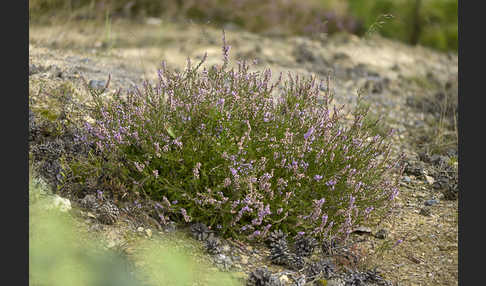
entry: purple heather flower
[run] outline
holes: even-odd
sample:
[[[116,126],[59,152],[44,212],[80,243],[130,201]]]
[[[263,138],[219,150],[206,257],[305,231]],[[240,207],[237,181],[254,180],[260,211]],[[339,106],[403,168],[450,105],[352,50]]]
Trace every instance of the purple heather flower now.
[[[165,223],[166,221],[165,217],[161,214],[159,214],[159,219],[160,217],[161,221]]]
[[[316,181],[320,181],[323,177],[324,176],[319,175],[315,175],[314,178]]]
[[[223,184],[224,187],[229,187],[227,186],[231,185],[231,179],[229,178],[225,178]]]
[[[292,167],[295,169],[299,168],[298,167],[298,162],[294,160],[292,162]]]
[[[337,183],[335,179],[332,179],[330,180],[327,182],[326,181],[326,185],[331,187],[333,190],[336,183]]]
[[[355,197],[351,195],[350,196],[350,204],[351,206],[354,205],[355,199]]]
[[[304,134],[304,139],[307,140],[314,132],[314,128],[313,126],[307,131],[308,132]]]
[[[330,161],[333,162],[335,155],[335,154],[336,153],[332,152],[330,157]]]
[[[199,172],[201,165],[201,163],[199,162],[197,163],[196,164],[193,170],[193,174],[196,179],[199,179]]]
[[[119,132],[118,132],[114,135],[114,139],[118,142],[116,143],[120,143],[122,142],[122,138]]]
[[[182,148],[182,144],[183,145],[181,141],[180,142],[180,138],[180,137],[173,140],[173,144],[180,148]]]
[[[222,40],[223,42],[222,53],[223,51],[223,69],[227,66],[229,59],[229,51],[231,47],[226,43],[225,31],[223,30]]]
[[[271,228],[272,224],[268,224],[264,227],[263,234],[261,235],[265,236],[269,229]]]
[[[391,195],[390,196],[390,200],[394,200],[399,193],[399,192],[398,188],[393,188],[393,191]]]
[[[181,214],[183,215],[184,219],[186,222],[190,222],[192,218],[191,217],[187,215],[187,211],[183,208],[181,208]]]
[[[325,226],[326,222],[327,224],[328,216],[325,214],[323,214],[321,218],[321,227]]]
[[[164,196],[163,197],[163,205],[164,203],[167,207],[171,207],[171,204],[168,199]]]
[[[403,242],[403,239],[401,239],[397,240],[398,241],[394,244],[393,248],[399,245]]]
[[[136,167],[139,172],[143,172],[143,170],[145,167],[146,166],[142,163],[134,162],[135,167]]]

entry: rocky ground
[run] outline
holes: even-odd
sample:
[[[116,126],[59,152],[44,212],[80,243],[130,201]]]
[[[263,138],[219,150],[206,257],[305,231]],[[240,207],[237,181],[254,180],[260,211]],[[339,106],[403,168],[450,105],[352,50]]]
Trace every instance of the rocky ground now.
[[[444,54],[420,47],[412,47],[375,36],[362,39],[349,35],[338,35],[316,39],[252,34],[241,30],[227,29],[226,35],[233,59],[255,60],[257,69],[271,68],[275,79],[280,72],[290,72],[306,75],[314,74],[325,80],[329,75],[337,103],[350,105],[355,102],[358,88],[370,105],[373,116],[383,119],[376,132],[384,132],[389,127],[397,130],[392,137],[395,154],[404,153],[407,162],[396,211],[393,215],[372,229],[363,228],[356,231],[346,249],[351,254],[331,257],[340,270],[328,280],[328,285],[445,285],[458,285],[457,139],[453,119],[458,96],[457,85],[458,62],[456,54]],[[52,26],[31,26],[29,30],[29,84],[32,115],[43,113],[59,117],[50,89],[68,87],[77,91],[74,102],[83,102],[87,100],[82,78],[93,88],[102,88],[111,74],[107,96],[117,88],[127,89],[145,79],[154,80],[162,60],[170,67],[182,69],[188,56],[194,63],[207,52],[207,65],[219,64],[221,59],[221,31],[203,25],[168,23],[153,19],[144,23],[113,21],[110,34],[101,26],[90,22],[70,22]],[[286,265],[278,266],[269,260],[270,249],[262,245],[252,245],[222,239],[217,251],[200,258],[214,264],[216,268],[231,272],[243,281],[258,267],[265,266],[286,285],[305,285],[304,272]],[[162,226],[147,220],[134,220],[122,212],[114,224],[105,224],[98,210],[83,205],[80,198],[70,198],[76,207],[73,213],[86,231],[97,233],[104,237],[111,248],[124,244],[127,254],[136,249],[136,240],[126,242],[126,233],[133,233],[137,238],[151,239],[156,236],[166,237],[179,232],[190,234],[191,230],[172,226]],[[34,137],[31,142],[38,159],[49,150],[67,150],[62,137],[41,145]],[[54,170],[43,175],[55,183],[57,177],[56,154],[50,154],[50,160],[44,160],[42,170]],[[377,279],[365,271],[375,267],[388,282]],[[38,124],[30,128],[33,136],[55,136],[44,134]],[[196,236],[193,247],[206,248],[207,242],[198,241]],[[319,248],[314,255],[321,255]]]

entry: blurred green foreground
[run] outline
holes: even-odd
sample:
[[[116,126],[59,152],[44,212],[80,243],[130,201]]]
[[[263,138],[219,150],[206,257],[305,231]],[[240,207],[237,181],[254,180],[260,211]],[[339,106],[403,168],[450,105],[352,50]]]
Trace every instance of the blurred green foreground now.
[[[89,238],[79,230],[75,228],[75,221],[71,215],[56,208],[48,208],[52,203],[53,196],[49,194],[47,187],[43,181],[31,175],[29,183],[29,285],[36,286],[112,286],[165,285],[238,285],[229,275],[221,272],[210,271],[208,266],[195,263],[192,255],[179,250],[175,251],[176,247],[169,242],[162,243],[157,240],[140,239],[135,256],[131,259],[117,251],[104,248],[101,242],[94,239],[92,234]],[[142,264],[144,267],[134,267],[133,259]]]

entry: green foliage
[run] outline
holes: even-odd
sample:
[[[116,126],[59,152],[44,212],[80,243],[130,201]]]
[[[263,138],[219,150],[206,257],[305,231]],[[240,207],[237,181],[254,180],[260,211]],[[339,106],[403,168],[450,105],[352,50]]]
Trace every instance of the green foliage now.
[[[376,23],[384,22],[375,30],[383,36],[396,39],[413,44],[413,41],[417,41],[417,43],[445,51],[457,51],[458,43],[458,12],[457,8],[458,4],[457,0],[381,0],[371,1],[349,0],[349,10],[352,15],[357,18],[363,20],[365,29],[360,32],[363,33],[368,32],[365,30],[376,26]],[[383,15],[392,15],[387,21],[383,21]]]

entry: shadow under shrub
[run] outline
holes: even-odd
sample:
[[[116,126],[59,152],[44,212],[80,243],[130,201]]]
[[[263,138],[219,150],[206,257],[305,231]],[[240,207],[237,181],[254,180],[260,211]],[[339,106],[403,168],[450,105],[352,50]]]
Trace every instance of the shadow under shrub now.
[[[145,83],[142,89],[125,94],[117,93],[113,98],[103,99],[98,92],[92,90],[94,105],[88,112],[93,121],[85,123],[86,135],[83,139],[85,143],[96,147],[97,154],[71,165],[71,176],[83,180],[93,174],[108,176],[121,187],[119,197],[145,196],[157,202],[154,207],[162,224],[170,220],[205,223],[225,236],[261,239],[275,228],[294,235],[308,235],[321,238],[338,237],[345,239],[356,224],[366,223],[371,215],[384,216],[393,206],[393,200],[398,193],[398,177],[393,175],[399,166],[397,161],[391,162],[389,145],[379,134],[372,137],[370,127],[362,123],[368,109],[357,108],[353,114],[354,122],[348,126],[342,124],[344,112],[332,105],[332,94],[321,95],[320,90],[324,86],[315,79],[289,75],[271,84],[271,70],[250,72],[248,63],[239,62],[235,68],[228,69],[228,47],[224,41],[222,65],[199,70],[204,60],[195,67],[189,61],[186,70],[174,73],[163,65],[156,84]]]

